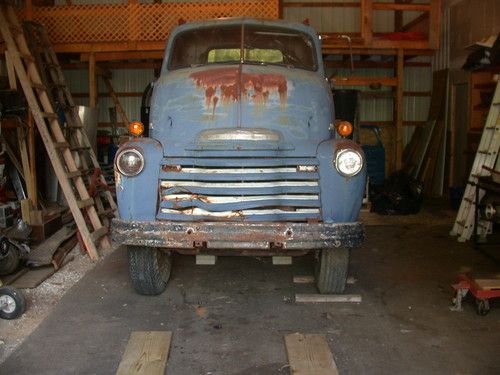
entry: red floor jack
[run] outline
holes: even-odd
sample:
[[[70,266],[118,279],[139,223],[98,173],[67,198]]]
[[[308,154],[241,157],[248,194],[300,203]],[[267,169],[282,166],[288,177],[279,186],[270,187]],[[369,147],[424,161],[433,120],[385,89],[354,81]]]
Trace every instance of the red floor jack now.
[[[500,275],[474,277],[462,274],[458,276],[458,284],[451,285],[456,292],[456,296],[453,300],[453,306],[449,308],[453,311],[462,311],[462,300],[467,294],[469,292],[475,297],[476,307],[476,312],[482,316],[488,314],[490,307],[489,300],[493,298],[500,298]]]

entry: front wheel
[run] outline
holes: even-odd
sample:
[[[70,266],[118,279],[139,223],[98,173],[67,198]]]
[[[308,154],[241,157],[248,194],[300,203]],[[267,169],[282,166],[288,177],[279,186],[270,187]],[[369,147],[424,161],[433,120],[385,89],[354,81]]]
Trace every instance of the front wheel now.
[[[167,285],[168,280],[170,276],[172,263],[170,254],[155,248],[134,246],[128,246],[129,271],[133,286],[138,293],[144,295],[157,295],[163,292]]]
[[[315,278],[318,291],[322,294],[336,294],[343,293],[346,285],[349,261],[349,249],[345,248],[336,248],[334,249],[324,249],[319,252],[315,265]]]

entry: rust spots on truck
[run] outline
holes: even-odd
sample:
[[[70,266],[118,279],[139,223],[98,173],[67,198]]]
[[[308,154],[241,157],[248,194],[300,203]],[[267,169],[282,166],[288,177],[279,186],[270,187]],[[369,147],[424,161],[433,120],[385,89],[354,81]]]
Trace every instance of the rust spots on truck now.
[[[266,105],[271,95],[278,95],[281,109],[285,109],[288,93],[288,86],[286,78],[282,75],[278,74],[262,74],[242,72],[240,68],[221,68],[193,73],[189,76],[194,80],[197,88],[204,90],[205,98],[205,107],[214,113],[219,102],[223,104],[229,104],[240,100],[240,98],[245,97],[249,100],[253,101],[256,105]]]
[[[181,172],[182,168],[180,165],[169,165],[167,164],[162,166],[162,171],[167,172]]]

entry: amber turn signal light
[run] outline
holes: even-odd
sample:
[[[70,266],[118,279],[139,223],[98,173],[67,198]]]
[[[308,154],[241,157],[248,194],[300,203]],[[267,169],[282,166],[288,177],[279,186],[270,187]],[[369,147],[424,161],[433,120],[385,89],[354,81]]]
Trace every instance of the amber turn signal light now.
[[[336,123],[336,127],[338,134],[342,136],[342,137],[346,137],[350,135],[352,133],[353,129],[353,127],[351,123],[347,121],[341,120]]]
[[[135,136],[139,136],[143,134],[144,130],[144,125],[139,121],[134,121],[129,124],[128,128],[130,135]]]

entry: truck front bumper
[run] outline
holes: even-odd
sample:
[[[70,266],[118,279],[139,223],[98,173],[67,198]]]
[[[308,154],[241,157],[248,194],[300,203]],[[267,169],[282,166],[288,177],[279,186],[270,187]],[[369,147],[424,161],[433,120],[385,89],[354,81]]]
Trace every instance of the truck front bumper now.
[[[270,222],[183,222],[161,221],[127,221],[113,218],[112,225],[112,236],[115,241],[127,245],[167,248],[183,252],[200,252],[211,249],[224,250],[236,250],[243,255],[258,252],[304,252],[321,249],[340,247],[355,247],[361,245],[365,236],[364,227],[360,222],[344,223],[292,223]]]

